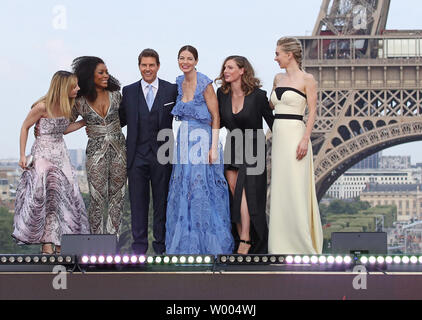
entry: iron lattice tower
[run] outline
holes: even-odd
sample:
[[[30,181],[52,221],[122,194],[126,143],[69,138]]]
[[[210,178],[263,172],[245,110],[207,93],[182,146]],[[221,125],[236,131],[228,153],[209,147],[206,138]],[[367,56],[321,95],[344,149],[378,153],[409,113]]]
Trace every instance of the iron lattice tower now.
[[[303,65],[308,73],[312,74],[318,82],[318,113],[313,132],[312,139],[317,195],[319,200],[340,175],[357,163],[372,154],[395,145],[422,139],[422,106],[422,86],[420,70],[422,47],[422,30],[386,30],[386,23],[391,0],[324,0],[311,37],[298,37],[302,43],[304,51]]]

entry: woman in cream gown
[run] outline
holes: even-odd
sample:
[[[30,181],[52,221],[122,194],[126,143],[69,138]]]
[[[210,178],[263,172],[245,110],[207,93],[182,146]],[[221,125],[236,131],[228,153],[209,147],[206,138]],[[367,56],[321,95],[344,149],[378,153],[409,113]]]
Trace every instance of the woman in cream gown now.
[[[272,254],[322,254],[323,235],[315,189],[312,147],[310,138],[316,115],[316,106],[317,96],[316,83],[312,75],[306,73],[301,69],[302,51],[300,42],[293,38],[283,38],[278,41],[275,60],[279,63],[280,67],[286,69],[286,73],[277,75],[274,80],[274,89],[271,95],[271,103],[275,110],[275,120],[273,126],[271,170],[271,192],[269,226],[269,240],[268,251]],[[309,116],[306,126],[302,120],[307,105],[309,109]]]

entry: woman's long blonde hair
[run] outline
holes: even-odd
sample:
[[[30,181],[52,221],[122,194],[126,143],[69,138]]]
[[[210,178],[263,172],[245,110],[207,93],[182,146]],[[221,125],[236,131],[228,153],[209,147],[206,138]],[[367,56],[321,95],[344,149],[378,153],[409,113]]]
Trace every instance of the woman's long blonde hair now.
[[[70,118],[72,109],[75,103],[75,98],[69,98],[70,91],[74,89],[78,82],[77,77],[73,73],[66,71],[57,71],[53,76],[50,85],[49,89],[46,95],[41,98],[34,103],[31,108],[42,101],[45,105],[48,116],[50,117],[54,117],[53,110],[54,106],[57,105],[59,106],[59,110],[55,110],[60,112],[65,118]]]
[[[302,64],[303,56],[303,51],[301,42],[296,38],[290,37],[281,37],[277,42],[277,46],[280,46],[283,51],[286,52],[291,52],[298,65],[301,70],[303,70]]]

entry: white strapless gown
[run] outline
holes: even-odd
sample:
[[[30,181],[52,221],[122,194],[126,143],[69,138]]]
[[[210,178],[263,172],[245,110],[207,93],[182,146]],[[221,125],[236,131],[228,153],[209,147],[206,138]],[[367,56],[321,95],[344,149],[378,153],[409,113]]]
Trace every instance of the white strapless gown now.
[[[271,193],[269,227],[269,241],[268,250],[270,254],[322,254],[323,235],[315,187],[312,147],[310,140],[307,154],[300,162],[296,158],[296,150],[305,132],[306,127],[303,121],[288,119],[276,119],[273,126],[271,170]],[[275,108],[275,114],[283,114],[304,115],[307,103],[305,94],[293,88],[284,87],[275,89],[271,96],[271,100]]]

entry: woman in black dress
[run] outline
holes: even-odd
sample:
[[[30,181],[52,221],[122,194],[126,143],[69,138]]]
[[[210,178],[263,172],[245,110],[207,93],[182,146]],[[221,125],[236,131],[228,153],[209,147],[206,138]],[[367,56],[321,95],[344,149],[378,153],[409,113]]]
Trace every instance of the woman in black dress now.
[[[274,117],[267,98],[266,92],[260,89],[260,81],[255,77],[253,68],[247,59],[241,56],[229,56],[224,61],[220,75],[215,81],[222,84],[217,91],[219,105],[221,126],[228,129],[224,154],[225,162],[225,173],[230,189],[232,197],[231,206],[231,213],[232,223],[236,225],[233,232],[238,244],[237,253],[242,254],[252,253],[257,254],[267,254],[268,242],[268,229],[266,219],[266,185],[265,136],[263,130],[262,118],[264,118],[269,127],[272,128]]]

